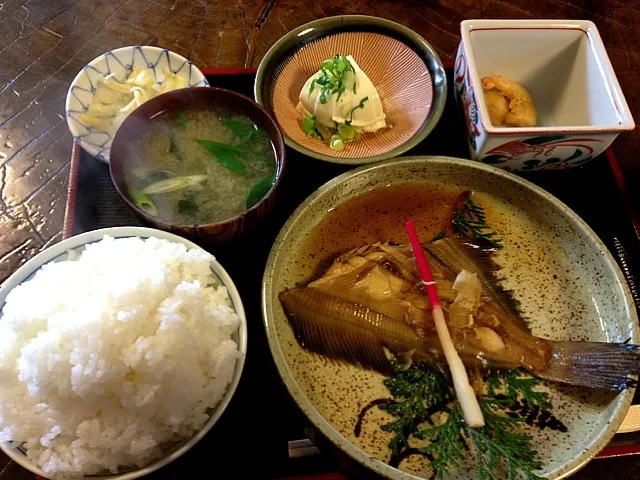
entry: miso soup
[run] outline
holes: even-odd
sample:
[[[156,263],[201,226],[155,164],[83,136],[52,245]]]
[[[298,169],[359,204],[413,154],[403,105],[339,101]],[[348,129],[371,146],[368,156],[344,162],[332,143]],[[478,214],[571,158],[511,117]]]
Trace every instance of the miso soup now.
[[[212,110],[188,110],[174,115],[162,115],[152,118],[150,126],[136,143],[131,161],[127,164],[124,172],[125,180],[131,200],[148,213],[169,222],[183,225],[213,223],[231,218],[247,210],[257,203],[268,193],[276,179],[277,170],[274,148],[266,132],[252,122],[249,118]]]

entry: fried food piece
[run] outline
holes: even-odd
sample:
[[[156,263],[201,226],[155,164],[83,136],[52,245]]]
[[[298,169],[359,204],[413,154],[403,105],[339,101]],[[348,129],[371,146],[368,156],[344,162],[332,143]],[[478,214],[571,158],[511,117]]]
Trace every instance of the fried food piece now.
[[[486,102],[489,110],[490,119],[493,126],[504,126],[527,127],[535,126],[537,122],[537,112],[532,99],[529,93],[525,88],[505,77],[497,75],[493,76],[483,77],[482,82]],[[498,98],[502,96],[503,102]]]
[[[489,114],[490,120],[492,125],[497,126],[503,125],[505,117],[509,111],[509,105],[505,97],[495,90],[484,90],[485,101]]]

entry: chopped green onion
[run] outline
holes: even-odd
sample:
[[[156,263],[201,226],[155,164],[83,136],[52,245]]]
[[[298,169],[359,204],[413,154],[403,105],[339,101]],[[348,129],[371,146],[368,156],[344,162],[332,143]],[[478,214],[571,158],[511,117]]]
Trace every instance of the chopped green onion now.
[[[174,154],[179,158],[180,158],[174,131],[169,135],[170,141],[169,152]]]
[[[303,118],[301,127],[304,132],[308,136],[316,138],[322,138],[322,136],[318,130],[316,122],[316,117],[312,116],[310,117],[305,117]]]
[[[356,131],[352,126],[344,124],[339,124],[338,127],[338,133],[341,138],[346,141],[350,141],[354,139],[356,134]]]
[[[337,93],[339,98],[346,89],[345,84],[346,77],[349,72],[353,72],[354,76],[353,88],[354,94],[356,91],[355,70],[349,61],[346,56],[336,54],[333,58],[323,61],[321,65],[320,71],[316,77],[312,80],[309,91],[309,96],[311,95],[316,85],[320,87],[319,101],[323,104],[327,103],[329,98],[332,94]]]
[[[360,109],[364,108],[364,105],[369,98],[370,97],[366,96],[362,98],[357,106],[353,107],[349,113],[349,119],[345,121],[345,125],[350,126],[352,122],[353,118],[353,114],[355,110],[360,108]]]
[[[158,213],[156,205],[154,203],[148,196],[141,192],[136,190],[130,190],[129,194],[135,205],[147,213],[154,216]]]
[[[149,195],[167,193],[180,190],[194,185],[206,180],[207,176],[205,175],[192,175],[192,176],[172,178],[155,182],[147,186],[140,192],[145,195]]]
[[[330,147],[332,150],[339,151],[344,149],[345,148],[345,144],[342,138],[338,135],[332,135],[330,142]]]

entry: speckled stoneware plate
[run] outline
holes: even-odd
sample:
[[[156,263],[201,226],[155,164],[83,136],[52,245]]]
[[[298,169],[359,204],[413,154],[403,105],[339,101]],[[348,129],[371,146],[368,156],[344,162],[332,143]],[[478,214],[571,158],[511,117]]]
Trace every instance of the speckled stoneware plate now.
[[[190,61],[182,56],[163,48],[151,46],[127,46],[105,52],[85,66],[77,75],[72,82],[67,94],[65,106],[65,114],[68,126],[74,138],[87,152],[101,161],[108,162],[110,153],[111,144],[115,136],[116,128],[112,125],[104,129],[89,125],[81,119],[80,115],[86,112],[94,97],[99,80],[112,73],[115,80],[123,82],[134,69],[152,69],[156,82],[162,85],[166,78],[166,70],[185,79],[187,87],[202,86],[209,85],[203,73]]]
[[[390,418],[376,408],[367,413],[360,437],[354,437],[354,425],[360,409],[374,399],[388,396],[380,375],[354,366],[328,361],[324,357],[306,352],[297,343],[278,299],[280,291],[308,281],[332,253],[375,241],[393,240],[406,243],[404,227],[391,225],[384,218],[389,215],[405,215],[417,221],[423,239],[444,222],[446,206],[429,192],[473,190],[475,200],[485,208],[488,223],[505,243],[495,259],[502,267],[506,287],[512,289],[535,335],[560,340],[582,340],[639,343],[638,320],[627,285],[613,258],[591,229],[568,207],[540,188],[516,176],[490,166],[466,160],[442,157],[409,157],[360,168],[337,177],[312,194],[294,213],[280,232],[267,263],[262,292],[263,312],[270,348],[281,376],[294,399],[319,430],[342,450],[362,464],[388,478],[398,479],[429,478],[432,473],[419,456],[408,457],[398,470],[389,466],[388,435],[378,427]],[[542,387],[549,392],[553,412],[568,428],[568,432],[528,429],[533,438],[533,445],[544,466],[540,473],[544,478],[563,478],[580,468],[611,440],[631,404],[633,388],[618,394],[545,383]],[[401,184],[412,184],[411,191],[420,191],[423,198],[382,205],[367,201],[369,212],[345,223],[346,214],[366,192]],[[456,479],[476,478],[470,463],[450,475]],[[333,222],[322,223],[323,236],[319,237],[315,230],[330,214]]]
[[[380,18],[365,16],[340,16],[321,19],[301,26],[285,35],[267,52],[258,69],[255,86],[255,99],[273,114],[282,130],[288,145],[308,156],[336,163],[360,164],[373,162],[396,156],[410,149],[426,137],[436,125],[442,113],[446,97],[446,79],[440,59],[430,45],[420,36],[402,25]],[[333,57],[336,53],[352,56],[378,90],[389,127],[365,134],[356,142],[348,143],[345,149],[340,151],[331,150],[328,144],[307,136],[301,129],[302,118],[296,109],[301,91],[307,79],[318,71],[323,60]]]

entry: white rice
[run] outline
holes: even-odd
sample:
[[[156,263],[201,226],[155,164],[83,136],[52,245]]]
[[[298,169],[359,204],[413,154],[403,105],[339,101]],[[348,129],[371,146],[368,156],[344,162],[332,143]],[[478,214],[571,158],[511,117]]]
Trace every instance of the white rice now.
[[[0,442],[13,441],[23,445],[29,458],[48,474],[57,477],[80,476],[108,470],[114,473],[122,466],[143,466],[162,455],[160,447],[165,442],[187,439],[203,427],[209,416],[207,410],[219,404],[232,378],[239,352],[231,336],[239,327],[239,319],[232,307],[226,288],[214,282],[210,267],[212,255],[167,240],[105,237],[102,241],[88,245],[77,261],[63,261],[46,265],[35,276],[9,293],[0,320]]]

